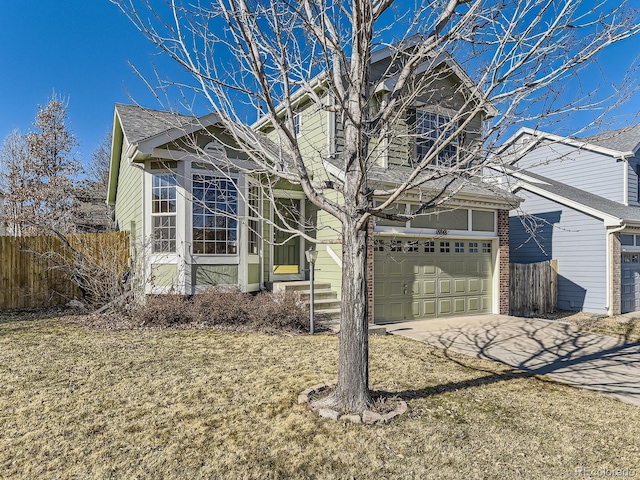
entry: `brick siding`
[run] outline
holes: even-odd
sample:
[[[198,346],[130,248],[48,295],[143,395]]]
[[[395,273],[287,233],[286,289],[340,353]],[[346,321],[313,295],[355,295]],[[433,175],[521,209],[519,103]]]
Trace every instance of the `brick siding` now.
[[[610,243],[611,266],[610,277],[611,279],[609,303],[609,315],[612,316],[621,314],[621,252],[620,233],[609,234],[611,245]]]
[[[509,315],[509,295],[510,289],[509,266],[509,210],[498,210],[498,238],[499,243],[498,256],[499,280],[499,314]]]
[[[374,222],[373,217],[369,217],[367,228],[368,233],[367,240],[367,280],[368,322],[373,325],[374,321]]]

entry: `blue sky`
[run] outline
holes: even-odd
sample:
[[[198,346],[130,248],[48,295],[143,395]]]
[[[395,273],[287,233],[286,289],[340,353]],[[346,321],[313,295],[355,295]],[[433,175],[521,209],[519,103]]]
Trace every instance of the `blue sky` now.
[[[81,159],[87,159],[112,124],[114,102],[130,103],[130,97],[147,107],[159,106],[142,83],[132,71],[127,62],[148,67],[151,62],[158,60],[153,46],[144,39],[117,7],[106,0],[33,0],[28,2],[4,1],[0,13],[0,63],[2,67],[0,75],[0,140],[16,128],[25,133],[30,129],[39,105],[45,105],[53,91],[69,99],[68,113],[71,127],[80,142]]]
[[[115,5],[106,0],[36,0],[21,2],[5,0],[0,11],[0,65],[0,141],[16,128],[25,134],[30,129],[39,105],[44,105],[53,91],[69,99],[68,113],[71,127],[80,142],[79,158],[86,160],[112,124],[114,102],[131,103],[132,99],[144,106],[155,108],[160,106],[127,63],[131,62],[145,73],[150,73],[152,63],[168,76],[175,75],[174,67],[157,54],[155,47],[147,42]],[[628,64],[640,54],[640,37],[614,47],[601,60],[609,81],[617,81]],[[628,115],[616,122],[633,121],[632,114],[640,112],[640,96],[636,95],[619,113]]]

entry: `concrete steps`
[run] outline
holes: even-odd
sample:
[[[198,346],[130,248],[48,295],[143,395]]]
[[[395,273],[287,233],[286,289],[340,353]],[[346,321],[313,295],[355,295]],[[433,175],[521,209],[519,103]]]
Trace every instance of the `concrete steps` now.
[[[339,325],[340,317],[340,301],[337,297],[337,292],[331,289],[331,284],[326,282],[314,282],[314,311],[316,323],[331,329],[335,325]],[[275,282],[273,285],[273,292],[281,292],[292,291],[298,294],[304,302],[309,303],[310,299],[310,281],[293,281],[291,282]]]
[[[331,289],[331,284],[326,282],[314,282],[314,307],[315,323],[336,332],[340,331],[339,330],[341,311],[341,306],[340,301],[337,297],[337,292]],[[304,302],[309,303],[310,299],[310,281],[292,281],[290,282],[274,282],[272,288],[274,292],[283,292],[292,291],[297,293]],[[386,334],[386,328],[382,326],[369,325],[369,334]]]

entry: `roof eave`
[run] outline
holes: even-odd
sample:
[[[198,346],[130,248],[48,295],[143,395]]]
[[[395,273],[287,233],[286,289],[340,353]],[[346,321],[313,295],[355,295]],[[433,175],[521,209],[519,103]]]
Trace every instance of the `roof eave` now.
[[[535,186],[519,179],[510,189],[514,193],[521,189],[526,190],[581,212],[599,219],[603,221],[606,227],[613,227],[623,225],[626,221],[621,217],[604,212],[594,207],[588,206],[580,202]]]

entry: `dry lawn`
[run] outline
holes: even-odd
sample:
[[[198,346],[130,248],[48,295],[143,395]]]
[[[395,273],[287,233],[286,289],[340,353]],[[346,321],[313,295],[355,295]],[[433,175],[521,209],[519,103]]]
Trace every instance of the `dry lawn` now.
[[[303,336],[271,336],[250,333],[236,334],[202,330],[104,331],[74,326],[65,319],[13,320],[0,319],[0,476],[6,478],[150,479],[257,478],[459,479],[574,478],[574,468],[631,468],[640,476],[640,409],[605,396],[530,377],[489,362],[463,357],[447,358],[436,348],[398,337],[371,337],[371,382],[375,387],[397,393],[410,403],[411,412],[387,426],[365,426],[326,421],[296,403],[298,392],[311,385],[336,378],[337,337],[331,335]]]
[[[582,329],[605,335],[621,337],[630,342],[640,342],[640,318],[624,316],[616,317],[611,317],[583,312],[558,311],[553,314],[547,314],[542,316],[542,318],[550,319],[569,323]]]

